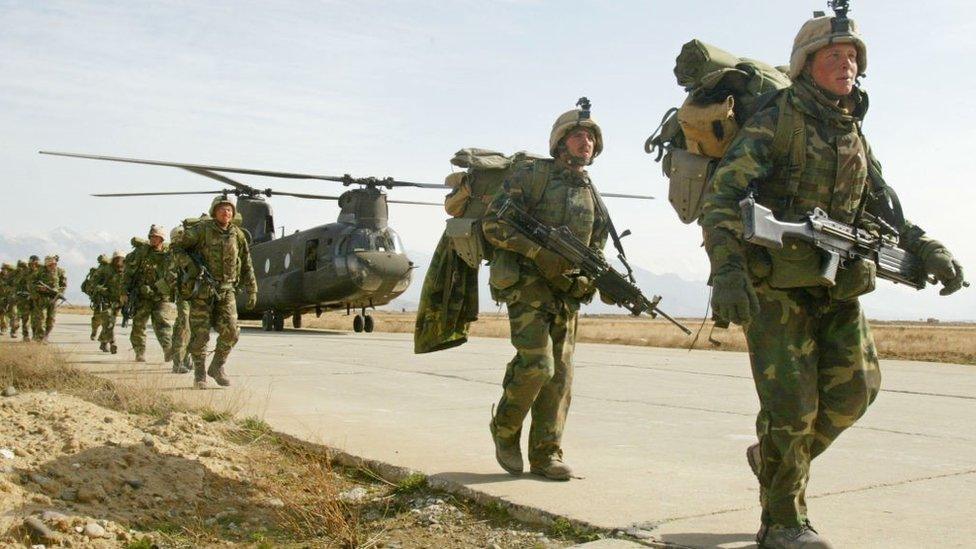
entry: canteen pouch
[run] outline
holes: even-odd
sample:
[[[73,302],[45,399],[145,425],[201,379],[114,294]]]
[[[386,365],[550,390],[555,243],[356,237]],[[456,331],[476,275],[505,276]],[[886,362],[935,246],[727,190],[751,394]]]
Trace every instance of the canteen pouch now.
[[[734,97],[729,95],[722,101],[714,103],[700,104],[695,104],[690,96],[677,112],[677,118],[686,141],[686,149],[690,152],[711,158],[720,159],[739,130],[734,114],[735,102]]]
[[[683,223],[689,224],[695,221],[701,214],[703,198],[709,178],[717,163],[715,159],[691,153],[683,149],[672,148],[665,158],[665,166],[669,179],[669,201]]]
[[[500,290],[504,290],[512,286],[518,281],[520,274],[520,265],[519,254],[510,250],[498,249],[495,252],[490,265],[490,270],[489,283],[491,287]]]
[[[478,269],[482,261],[486,258],[484,237],[481,230],[479,219],[471,218],[455,217],[447,220],[445,232],[451,240],[454,249],[458,256],[472,268]]]
[[[771,271],[767,280],[769,286],[778,289],[786,289],[802,287],[828,286],[821,276],[821,268],[824,257],[820,250],[811,244],[803,241],[791,238],[784,238],[784,248],[768,250],[771,261]]]
[[[861,259],[852,262],[838,270],[835,286],[829,288],[829,294],[832,299],[838,301],[845,301],[854,299],[862,295],[872,292],[875,288],[877,266],[873,262]]]

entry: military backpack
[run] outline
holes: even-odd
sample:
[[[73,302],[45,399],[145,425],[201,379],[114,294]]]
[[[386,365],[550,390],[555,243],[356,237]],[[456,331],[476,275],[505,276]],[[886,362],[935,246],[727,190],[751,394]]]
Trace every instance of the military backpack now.
[[[751,116],[774,101],[781,101],[780,114],[772,147],[775,156],[789,159],[789,175],[801,173],[805,156],[803,117],[785,102],[787,95],[780,92],[791,85],[786,69],[775,67],[759,61],[740,57],[695,39],[685,44],[676,59],[674,71],[678,84],[688,92],[682,106],[667,110],[657,130],[646,140],[645,149],[648,154],[657,153],[656,161],[661,162],[663,174],[669,178],[669,200],[682,222],[691,224],[700,216],[703,198],[716,167],[739,130]]]

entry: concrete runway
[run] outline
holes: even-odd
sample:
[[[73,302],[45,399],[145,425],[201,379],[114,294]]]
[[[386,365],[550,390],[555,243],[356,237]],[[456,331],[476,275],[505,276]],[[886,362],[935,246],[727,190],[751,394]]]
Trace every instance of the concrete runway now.
[[[270,333],[246,328],[228,366],[234,388],[190,391],[191,376],[170,374],[150,336],[149,364],[134,365],[126,336],[117,356],[102,354],[88,338],[88,317],[60,315],[53,337],[79,366],[113,379],[152,384],[181,398],[240,408],[240,415],[260,415],[277,430],[365,457],[423,471],[511,501],[606,527],[642,526],[660,540],[691,547],[750,547],[759,521],[758,490],[743,453],[753,440],[757,403],[745,354],[591,344],[578,344],[573,401],[564,440],[565,458],[581,478],[566,483],[548,482],[533,476],[511,477],[496,466],[488,428],[491,404],[498,400],[503,369],[513,353],[507,340],[476,339],[457,349],[428,355],[413,355],[411,335],[297,331]],[[883,361],[884,390],[866,416],[815,463],[807,497],[813,522],[839,548],[976,547],[976,366],[896,361]]]

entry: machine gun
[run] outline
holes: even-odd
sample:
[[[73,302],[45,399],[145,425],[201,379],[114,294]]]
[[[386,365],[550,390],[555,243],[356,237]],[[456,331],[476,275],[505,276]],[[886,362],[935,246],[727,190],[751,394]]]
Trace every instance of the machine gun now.
[[[537,244],[559,255],[592,280],[602,297],[626,309],[636,317],[645,312],[655,319],[659,315],[672,323],[689,336],[691,331],[658,308],[661,297],[655,296],[649,300],[633,282],[610,266],[601,254],[592,250],[581,241],[566,227],[553,228],[541,223],[509,199],[503,203],[497,214],[498,218],[503,220]]]
[[[69,303],[63,293],[54,288],[42,281],[37,281],[37,285],[39,286],[49,294],[52,296],[52,300],[56,301],[60,301],[63,303]]]
[[[778,221],[771,210],[757,203],[755,197],[751,195],[739,202],[743,223],[743,237],[748,242],[769,248],[778,249],[784,246],[783,239],[789,237],[809,242],[824,253],[819,280],[824,286],[833,286],[838,269],[849,262],[861,259],[875,263],[877,270],[877,277],[918,289],[935,281],[928,278],[921,259],[898,246],[897,239],[887,234],[876,236],[858,227],[830,219],[822,209],[816,207],[804,221],[794,223]]]
[[[126,327],[136,311],[139,300],[140,285],[136,279],[134,279],[126,289],[126,299],[121,309],[122,317],[121,327]]]

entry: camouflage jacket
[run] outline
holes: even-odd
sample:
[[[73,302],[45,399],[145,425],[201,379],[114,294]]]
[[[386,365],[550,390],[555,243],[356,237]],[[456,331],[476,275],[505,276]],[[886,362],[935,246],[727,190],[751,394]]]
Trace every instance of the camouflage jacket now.
[[[172,301],[172,290],[166,283],[166,277],[171,259],[171,253],[165,245],[162,251],[156,251],[148,244],[132,239],[136,249],[126,255],[123,282],[126,289],[138,288],[139,299],[151,302]]]
[[[538,160],[527,162],[516,168],[502,186],[502,191],[489,206],[483,222],[483,231],[487,241],[496,248],[491,261],[490,284],[493,298],[498,301],[527,303],[536,308],[556,311],[561,303],[576,311],[581,301],[588,302],[593,296],[592,290],[580,298],[573,298],[568,292],[573,280],[561,275],[557,280],[545,279],[534,259],[540,247],[495,215],[505,201],[510,198],[516,201],[539,221],[553,227],[566,226],[592,249],[601,253],[608,237],[608,219],[595,200],[591,180],[586,172],[578,173],[561,166],[559,162]]]
[[[118,270],[110,264],[99,265],[91,282],[91,291],[90,295],[92,300],[103,305],[117,306],[121,305],[122,297],[125,293],[124,274],[124,270]]]
[[[243,230],[232,223],[225,229],[221,229],[213,219],[206,219],[188,228],[179,241],[173,245],[174,251],[183,253],[194,252],[199,253],[204,264],[210,273],[221,285],[223,289],[234,289],[241,288],[253,294],[258,290],[247,240]]]
[[[14,284],[16,299],[21,302],[29,302],[31,298],[31,283],[36,275],[36,271],[39,267],[36,268],[29,265],[21,270],[19,267],[15,273]]]
[[[13,301],[14,295],[13,270],[7,270],[0,273],[0,305],[5,305]]]
[[[741,241],[742,221],[738,203],[755,189],[757,201],[770,208],[779,220],[797,221],[818,206],[835,220],[853,223],[860,207],[872,214],[877,206],[866,198],[875,184],[868,176],[868,162],[879,166],[859,128],[867,107],[867,95],[858,89],[850,96],[845,109],[829,100],[802,75],[784,94],[782,101],[775,101],[752,117],[739,132],[711,178],[711,186],[705,198],[700,223],[705,234],[705,246],[711,262],[712,274],[735,268],[747,268],[755,280],[766,278],[783,282],[770,284],[777,287],[803,287],[819,273],[820,255],[811,244],[790,239],[782,250],[770,251]],[[802,118],[805,157],[799,162],[773,152],[773,143],[781,108],[790,108]],[[934,241],[924,236],[924,231],[907,221],[899,229],[902,244],[907,250],[919,253],[920,248]],[[803,167],[798,174],[790,174],[790,164]]]
[[[168,285],[174,289],[177,302],[190,299],[192,296],[197,283],[197,279],[199,275],[199,270],[196,265],[186,253],[180,253],[174,249],[172,256],[166,278]]]
[[[31,298],[37,301],[47,301],[55,299],[58,294],[63,294],[67,286],[66,274],[63,268],[58,267],[53,270],[42,267],[33,273],[30,283],[30,288]]]

